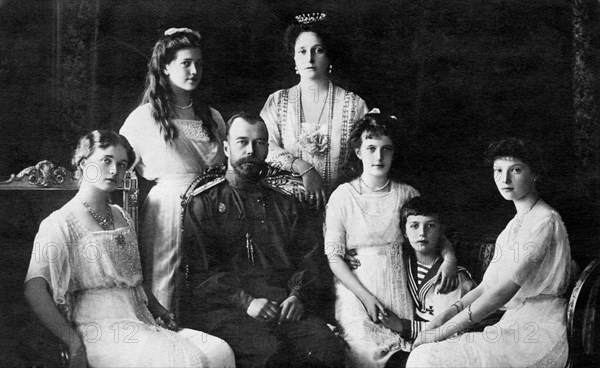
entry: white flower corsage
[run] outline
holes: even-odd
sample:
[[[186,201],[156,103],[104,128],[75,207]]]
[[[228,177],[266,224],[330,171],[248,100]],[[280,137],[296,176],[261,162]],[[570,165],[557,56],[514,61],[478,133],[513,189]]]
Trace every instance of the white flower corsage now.
[[[327,153],[329,149],[329,138],[327,134],[324,134],[318,130],[318,127],[315,128],[308,131],[304,131],[299,138],[299,143],[301,146],[302,150],[312,156],[317,155],[322,155]]]

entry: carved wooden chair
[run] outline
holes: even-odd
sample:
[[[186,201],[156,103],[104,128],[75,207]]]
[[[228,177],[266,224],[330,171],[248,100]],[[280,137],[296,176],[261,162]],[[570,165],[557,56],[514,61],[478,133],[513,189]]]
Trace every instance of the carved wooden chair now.
[[[79,187],[78,181],[74,178],[74,173],[47,160],[43,160],[37,164],[24,169],[17,174],[11,175],[9,179],[5,181],[0,181],[0,190],[19,191],[77,191]],[[117,190],[122,192],[122,208],[131,215],[137,234],[138,226],[138,181],[135,172],[127,171],[122,187]]]
[[[595,258],[584,270],[579,277],[571,293],[567,311],[567,330],[569,342],[569,358],[567,367],[597,367],[598,361],[600,361],[600,266],[600,258]]]
[[[72,191],[74,195],[79,187],[78,181],[74,178],[74,173],[45,159],[34,166],[27,167],[17,174],[11,175],[9,179],[0,182],[0,191]],[[117,195],[112,198],[113,201],[121,205],[130,215],[132,219],[136,233],[138,229],[138,181],[135,172],[127,171],[122,187],[116,191]],[[68,366],[68,361],[69,357],[68,350],[63,346],[61,350],[61,360],[64,366]],[[117,194],[121,192],[121,199]]]

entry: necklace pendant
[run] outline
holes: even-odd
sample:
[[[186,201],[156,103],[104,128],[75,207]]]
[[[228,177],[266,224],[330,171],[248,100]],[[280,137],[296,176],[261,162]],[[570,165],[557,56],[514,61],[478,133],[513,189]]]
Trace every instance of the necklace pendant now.
[[[107,211],[105,216],[103,216],[94,211],[89,204],[88,204],[81,198],[79,198],[81,202],[91,215],[99,226],[104,230],[110,230],[114,229],[114,221],[112,216],[112,212],[107,201],[106,203],[106,211]]]

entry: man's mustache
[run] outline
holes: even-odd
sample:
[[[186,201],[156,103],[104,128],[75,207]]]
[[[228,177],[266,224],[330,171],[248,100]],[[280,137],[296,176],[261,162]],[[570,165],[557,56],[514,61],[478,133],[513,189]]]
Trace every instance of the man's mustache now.
[[[265,165],[265,162],[258,159],[258,158],[250,156],[242,158],[238,160],[237,161],[236,163],[239,167],[239,165],[250,164],[261,165],[259,166]]]

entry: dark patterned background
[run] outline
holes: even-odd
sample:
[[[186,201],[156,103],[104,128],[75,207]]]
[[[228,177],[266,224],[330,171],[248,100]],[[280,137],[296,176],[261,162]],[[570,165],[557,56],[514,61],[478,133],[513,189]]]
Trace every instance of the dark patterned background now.
[[[446,206],[450,228],[467,237],[499,232],[515,210],[497,194],[489,168],[482,164],[481,154],[491,139],[506,134],[530,137],[542,143],[548,159],[548,176],[541,191],[545,199],[559,210],[568,226],[575,257],[583,263],[599,252],[596,240],[598,233],[598,107],[593,97],[600,89],[593,73],[598,72],[600,43],[598,1],[407,0],[276,1],[242,0],[203,1],[181,0],[0,0],[0,180],[45,158],[67,165],[76,137],[95,128],[118,129],[130,111],[138,104],[150,50],[160,33],[171,26],[197,28],[204,36],[205,71],[202,87],[209,101],[227,118],[239,110],[259,111],[270,92],[296,84],[292,60],[283,52],[282,33],[292,15],[306,11],[324,11],[331,16],[345,56],[334,63],[334,82],[361,95],[370,106],[401,116],[412,129],[409,146],[405,147],[406,180],[425,193],[438,195]],[[3,195],[0,226],[2,290],[0,365],[28,365],[49,362],[43,350],[35,349],[23,330],[14,335],[15,327],[34,322],[23,310],[21,285],[30,247],[40,219],[63,200],[19,198]],[[588,12],[580,14],[584,28],[573,27],[578,7]],[[49,341],[38,325],[33,340]],[[588,33],[587,43],[581,41],[581,28]]]

